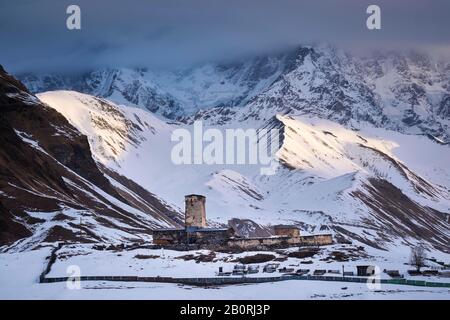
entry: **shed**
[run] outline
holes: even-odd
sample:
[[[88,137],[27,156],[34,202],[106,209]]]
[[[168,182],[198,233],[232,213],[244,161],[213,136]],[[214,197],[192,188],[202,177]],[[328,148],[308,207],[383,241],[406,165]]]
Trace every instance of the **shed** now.
[[[370,276],[374,274],[375,272],[375,268],[374,266],[366,265],[359,265],[361,266],[357,266],[357,276]]]

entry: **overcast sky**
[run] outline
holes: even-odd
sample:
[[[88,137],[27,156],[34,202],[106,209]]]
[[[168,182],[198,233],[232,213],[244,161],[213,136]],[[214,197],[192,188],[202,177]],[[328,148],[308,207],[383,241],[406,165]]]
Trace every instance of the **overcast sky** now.
[[[319,43],[330,43],[339,47],[359,50],[413,48],[428,50],[446,50],[450,44],[450,0],[316,0],[312,1],[292,0],[130,0],[123,1],[115,0],[18,0],[12,1],[0,0],[0,64],[12,72],[35,71],[64,71],[83,70],[98,66],[138,66],[154,68],[179,67],[210,60],[230,59],[245,55],[263,53],[299,44]],[[78,4],[81,8],[82,30],[70,31],[66,28],[66,7],[71,4]],[[366,28],[366,9],[369,4],[378,4],[381,8],[382,30],[371,31]]]

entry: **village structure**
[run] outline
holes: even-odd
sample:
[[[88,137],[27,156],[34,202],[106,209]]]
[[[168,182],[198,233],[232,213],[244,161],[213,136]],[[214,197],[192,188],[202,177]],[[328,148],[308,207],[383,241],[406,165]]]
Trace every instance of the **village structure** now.
[[[232,227],[226,228],[211,228],[207,226],[205,205],[206,199],[203,195],[192,194],[185,196],[185,228],[159,229],[153,231],[153,244],[150,249],[166,248],[179,251],[204,249],[221,252],[270,251],[291,247],[306,247],[288,253],[284,250],[280,250],[286,257],[305,258],[304,253],[313,255],[321,251],[316,247],[333,244],[332,234],[303,235],[297,227],[289,225],[279,225],[273,226],[273,235],[265,237],[241,237],[237,235]],[[349,268],[342,263],[342,270],[336,269],[302,269],[300,264],[282,264],[285,260],[277,258],[271,254],[258,253],[224,263],[217,264],[218,269],[214,277],[201,277],[194,275],[186,277],[176,277],[155,275],[150,276],[132,275],[134,276],[110,275],[80,276],[82,281],[124,281],[135,282],[139,281],[177,283],[200,286],[251,283],[257,283],[299,279],[314,280],[356,282],[368,282],[367,277],[380,276],[381,270],[377,265],[353,265]],[[390,270],[384,269],[382,272],[388,275],[389,279],[379,277],[379,283],[394,284],[406,284],[419,286],[442,287],[448,287],[450,283],[408,279],[398,270]],[[58,247],[54,248],[48,260],[47,266],[41,274],[39,278],[40,283],[47,283],[69,281],[69,276],[49,277],[48,275],[57,259],[59,250],[63,247],[64,243],[60,243]],[[408,276],[436,276],[449,277],[448,266],[432,257],[430,260],[442,266],[442,271],[437,269],[417,270],[407,270]],[[127,248],[112,245],[108,248],[98,245],[92,249],[99,250],[124,250]],[[198,258],[205,259],[196,261],[212,262],[216,255],[213,251],[213,256],[200,254]],[[133,257],[140,259],[159,258],[161,256],[150,256],[139,254]],[[191,260],[192,254],[176,256],[175,259]],[[256,275],[250,278],[246,275]],[[280,275],[268,276],[275,273]],[[233,269],[229,268],[232,262]],[[257,273],[266,274],[261,276]]]
[[[296,226],[280,225],[274,226],[274,236],[266,237],[249,238],[239,237],[231,227],[227,228],[208,228],[206,218],[205,196],[192,194],[185,196],[185,224],[184,228],[174,229],[159,229],[153,231],[153,244],[173,249],[183,250],[200,249],[223,250],[235,249],[238,250],[264,250],[280,248],[284,248],[292,246],[316,246],[329,245],[333,243],[332,234],[308,235],[301,235],[299,230]]]

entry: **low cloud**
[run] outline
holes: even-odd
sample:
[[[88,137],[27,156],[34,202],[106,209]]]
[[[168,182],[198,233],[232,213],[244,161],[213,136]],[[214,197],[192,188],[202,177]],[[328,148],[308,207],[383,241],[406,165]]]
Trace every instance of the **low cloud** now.
[[[382,1],[348,0],[334,1],[330,0],[312,1],[286,0],[152,0],[132,0],[124,1],[112,0],[90,1],[42,0],[38,1],[11,1],[0,4],[0,42],[2,46],[0,63],[13,72],[36,71],[65,71],[84,70],[99,66],[136,66],[154,68],[170,68],[184,66],[211,60],[231,59],[246,55],[259,54],[300,44],[323,42],[355,50],[410,48],[441,48],[444,52],[450,43],[450,0],[423,1],[417,0],[386,0]],[[82,8],[82,30],[70,31],[66,29],[66,6],[76,3]],[[366,9],[369,4],[377,4],[381,7],[382,30],[371,31],[366,28]]]

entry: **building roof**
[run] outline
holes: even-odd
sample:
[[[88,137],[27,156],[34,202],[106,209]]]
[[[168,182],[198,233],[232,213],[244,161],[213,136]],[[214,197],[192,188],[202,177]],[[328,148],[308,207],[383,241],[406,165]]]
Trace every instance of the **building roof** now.
[[[188,232],[221,232],[226,231],[229,229],[227,228],[209,228],[191,227],[187,227],[185,230]]]
[[[185,195],[185,197],[189,197],[193,196],[197,197],[206,198],[205,196],[198,194],[187,194],[189,195]]]
[[[281,228],[285,229],[283,228],[294,229],[298,229],[298,227],[294,225],[285,225],[279,224],[281,225],[276,225],[272,227],[276,229],[278,228],[282,229]]]
[[[151,232],[219,232],[228,231],[228,228],[210,228],[192,227],[189,227],[185,228],[168,228],[156,229]]]
[[[154,232],[162,232],[177,231],[185,231],[185,229],[181,228],[164,228],[162,229],[156,229],[151,231]]]

